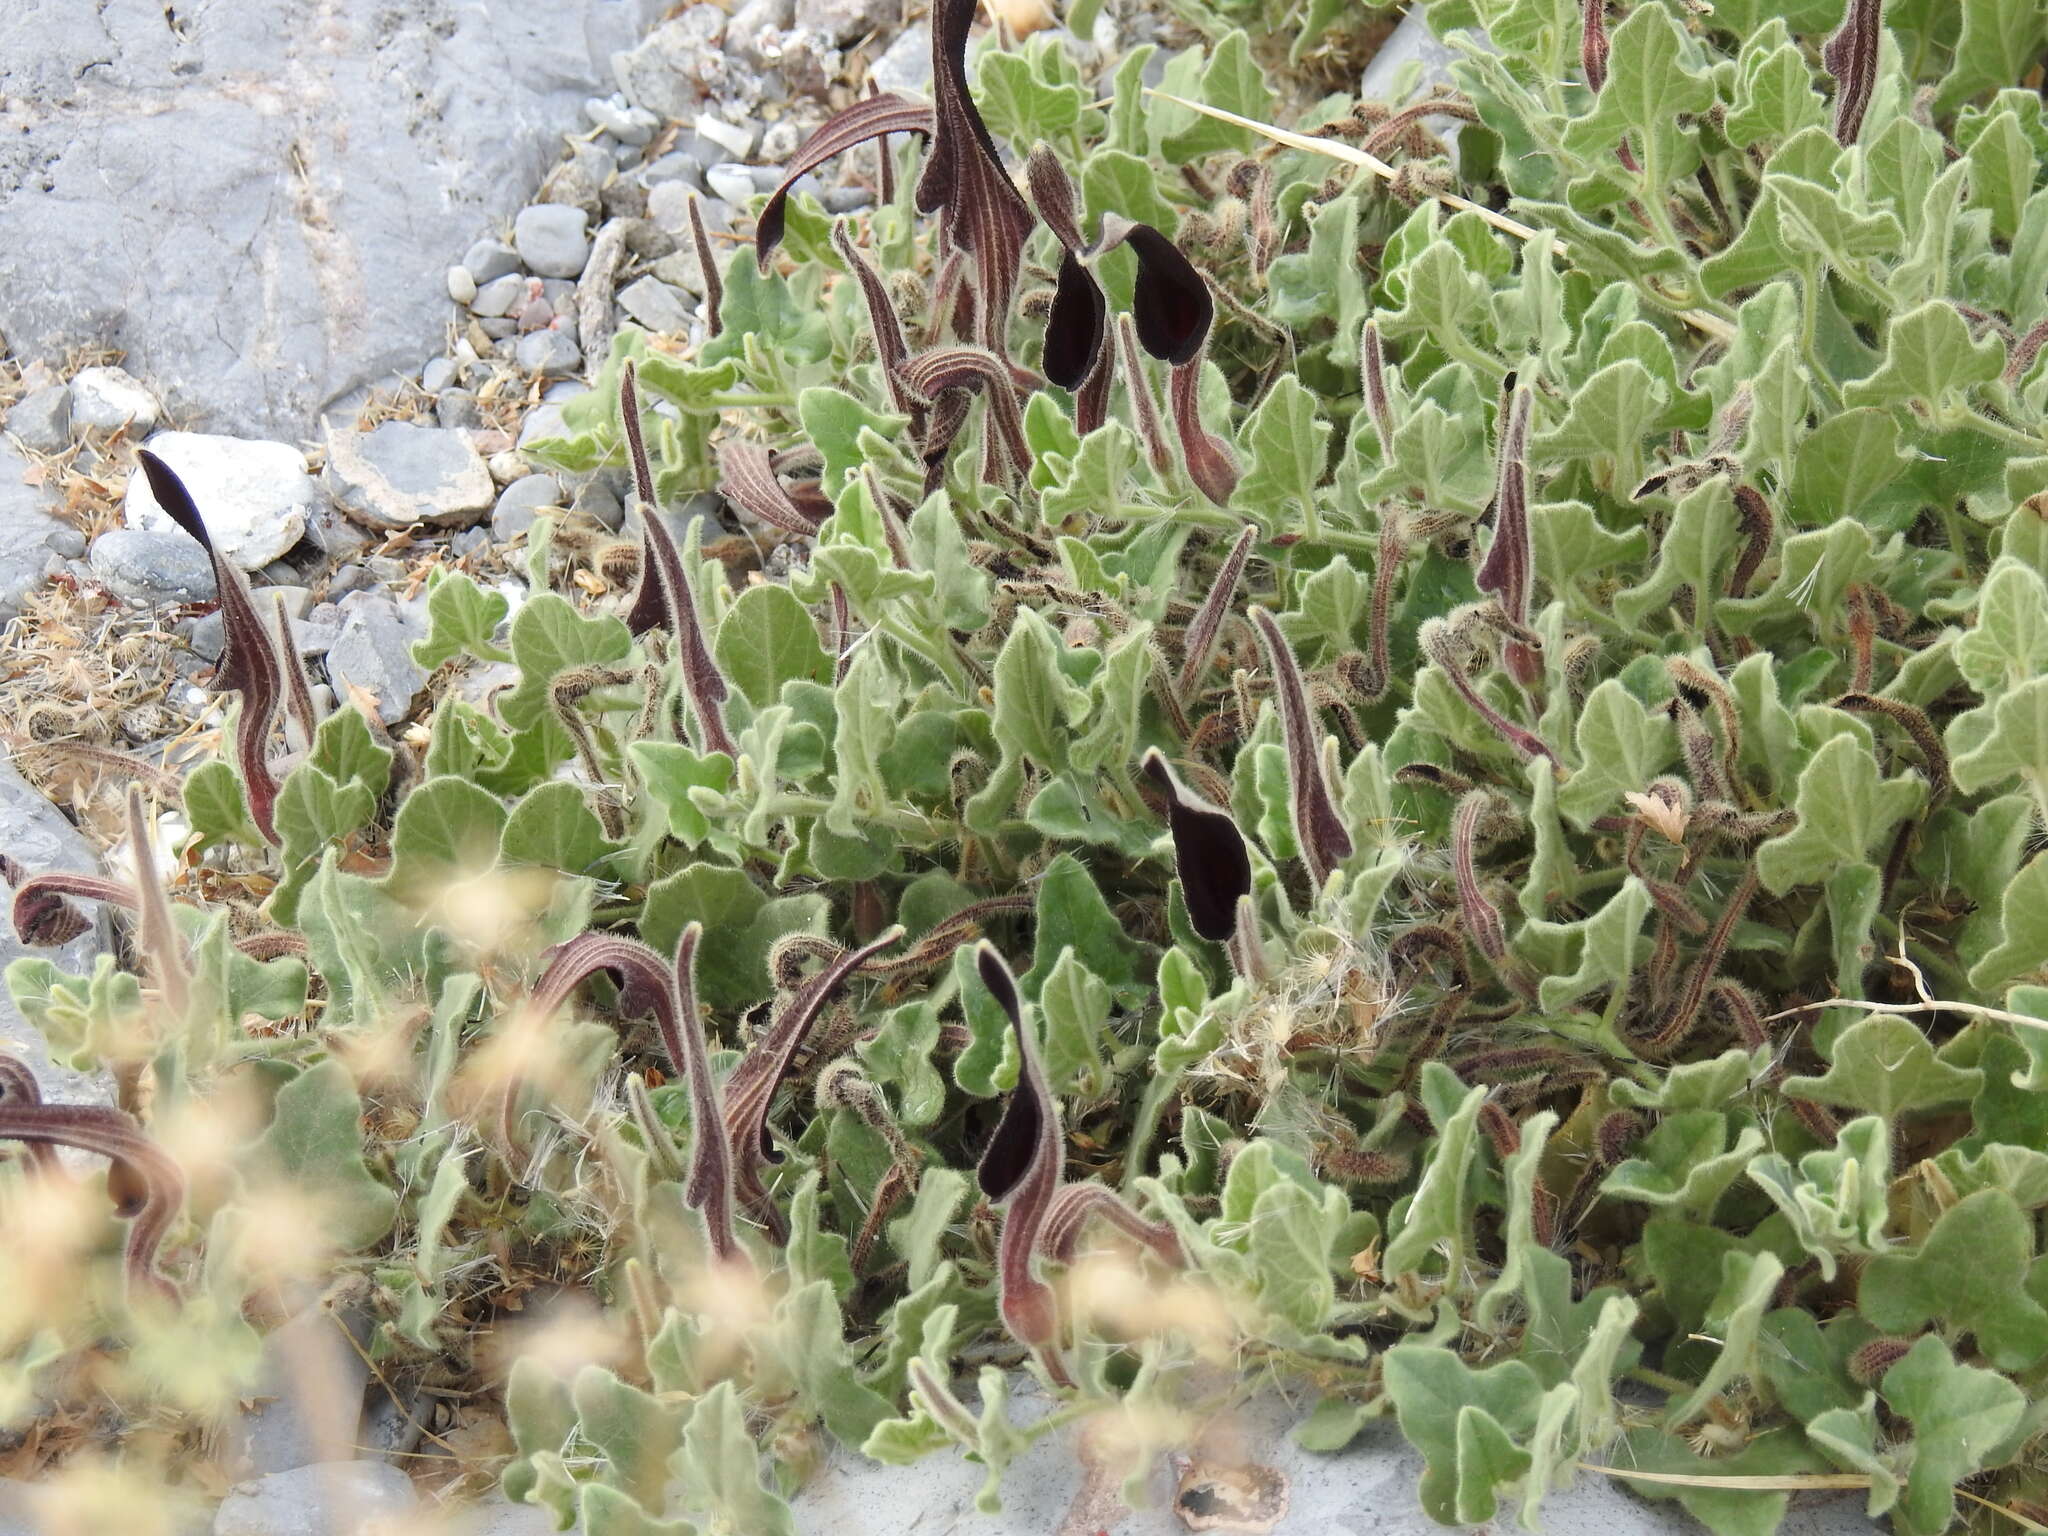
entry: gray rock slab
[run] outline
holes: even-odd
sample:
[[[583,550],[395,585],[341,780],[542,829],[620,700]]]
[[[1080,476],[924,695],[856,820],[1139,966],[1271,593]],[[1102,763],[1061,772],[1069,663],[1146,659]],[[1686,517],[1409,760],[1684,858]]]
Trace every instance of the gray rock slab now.
[[[93,847],[74,826],[0,755],[0,846],[30,874],[52,871],[98,874],[103,872]],[[26,1061],[34,1071],[46,1099],[56,1102],[110,1102],[109,1086],[98,1073],[83,1073],[53,1062],[46,1042],[16,1008],[5,988],[0,986],[0,1047]],[[25,954],[41,956],[70,974],[89,974],[108,937],[103,916],[85,933],[60,948],[29,949],[20,943],[11,924],[0,924],[0,970]]]
[[[24,596],[42,586],[44,569],[55,546],[49,542],[69,528],[46,510],[40,491],[24,483],[22,477],[30,468],[13,444],[0,437],[0,625],[18,613]]]
[[[185,432],[158,432],[146,444],[184,481],[218,549],[242,570],[256,571],[282,556],[302,539],[320,492],[302,452],[291,444]],[[131,475],[124,503],[124,521],[131,527],[176,532],[176,524],[152,494],[146,475]]]
[[[421,523],[443,527],[468,527],[489,511],[496,495],[487,466],[464,432],[394,420],[382,422],[368,432],[329,428],[325,482],[340,509],[367,527],[390,530]]]
[[[103,534],[93,543],[88,559],[93,574],[121,598],[147,605],[213,601],[217,591],[210,559],[196,542],[183,533],[133,529],[115,529]]]
[[[388,726],[405,719],[428,675],[411,658],[411,643],[425,638],[428,627],[382,594],[362,593],[349,595],[340,629],[326,652],[325,665],[338,697],[346,698],[346,684],[353,684],[376,696],[379,717]]]
[[[215,1515],[214,1536],[368,1536],[374,1531],[390,1528],[417,1508],[418,1496],[403,1472],[383,1462],[343,1461],[317,1464],[267,1475],[236,1485]]]
[[[837,1449],[792,1501],[797,1529],[804,1536],[1038,1536],[1045,1532],[1079,1530],[1094,1536],[1184,1536],[1188,1528],[1169,1506],[1176,1486],[1163,1461],[1150,1481],[1151,1507],[1133,1512],[1119,1502],[1114,1488],[1076,1508],[1084,1486],[1072,1431],[1045,1437],[1011,1465],[1002,1483],[1003,1512],[986,1516],[974,1507],[985,1469],[944,1451],[903,1467],[886,1467]],[[1372,1423],[1346,1451],[1329,1456],[1295,1447],[1288,1432],[1310,1406],[1271,1395],[1256,1399],[1231,1422],[1210,1426],[1207,1442],[1246,1463],[1277,1469],[1287,1481],[1289,1507],[1272,1528],[1274,1536],[1442,1536],[1446,1529],[1424,1514],[1415,1491],[1425,1463],[1390,1423]],[[1539,1513],[1545,1531],[1573,1536],[1696,1536],[1703,1529],[1675,1503],[1645,1501],[1610,1478],[1582,1473],[1573,1485],[1546,1498]],[[1781,1528],[1781,1536],[1869,1536],[1882,1529],[1863,1514],[1862,1494],[1801,1495]],[[1050,1406],[1031,1382],[1014,1382],[1012,1412],[1020,1420],[1038,1418]],[[1490,1530],[1519,1530],[1514,1508],[1504,1503]]]
[[[71,399],[68,384],[51,384],[28,393],[9,411],[5,429],[31,451],[46,454],[59,453],[71,441]]]
[[[356,1346],[367,1343],[371,1324],[366,1316],[348,1319],[316,1303],[265,1336],[261,1375],[254,1393],[260,1404],[229,1426],[224,1449],[237,1476],[266,1475],[319,1464],[354,1460],[370,1371],[363,1353],[349,1341],[352,1322]]]
[[[179,7],[172,26],[161,6],[137,0],[6,0],[0,85],[0,329],[21,357],[53,357],[83,342],[117,347],[181,424],[259,437],[306,435],[325,406],[406,370],[444,331],[446,263],[517,209],[582,117],[582,102],[607,83],[611,53],[634,44],[664,9],[663,0],[493,0],[488,6],[435,0],[250,0]]]

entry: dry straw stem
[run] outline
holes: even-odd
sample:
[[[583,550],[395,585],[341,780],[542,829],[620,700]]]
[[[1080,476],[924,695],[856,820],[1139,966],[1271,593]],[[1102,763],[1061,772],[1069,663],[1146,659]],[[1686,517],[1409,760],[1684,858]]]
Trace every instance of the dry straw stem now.
[[[1146,94],[1251,131],[1277,143],[1357,166],[1390,183],[1398,176],[1395,168],[1371,153],[1341,141],[1311,137],[1149,87]],[[1562,239],[1549,231],[1523,223],[1455,193],[1433,190],[1428,194],[1449,207],[1475,214],[1489,225],[1520,240],[1531,241],[1550,233],[1562,249],[1570,249]],[[1720,316],[1698,309],[1679,310],[1679,318],[1713,339],[1725,343],[1734,341],[1734,327]]]

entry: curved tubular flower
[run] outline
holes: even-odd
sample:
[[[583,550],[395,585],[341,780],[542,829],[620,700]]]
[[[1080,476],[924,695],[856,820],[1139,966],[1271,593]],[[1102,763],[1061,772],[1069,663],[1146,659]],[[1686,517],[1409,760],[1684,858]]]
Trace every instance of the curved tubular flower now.
[[[671,1071],[686,1082],[692,1106],[691,1176],[685,1190],[685,1203],[703,1213],[713,1253],[723,1261],[742,1257],[732,1221],[733,1193],[732,1166],[722,1128],[723,1118],[718,1087],[712,1076],[694,984],[695,957],[703,926],[693,920],[682,932],[673,969],[645,943],[619,936],[592,932],[583,934],[556,948],[529,1001],[543,1017],[553,1016],[580,984],[599,971],[617,972],[632,995],[653,1010]]]
[[[1297,843],[1315,889],[1319,892],[1332,871],[1355,851],[1323,773],[1320,725],[1306,693],[1299,665],[1272,612],[1256,606],[1251,611],[1273,673],[1289,767],[1292,813]]]
[[[135,889],[122,882],[99,876],[59,871],[30,876],[10,857],[0,853],[0,879],[14,889],[11,918],[20,941],[33,947],[54,947],[67,943],[92,927],[92,920],[67,897],[109,903],[134,911],[139,903]]]
[[[932,7],[933,99],[931,147],[913,195],[920,213],[944,211],[944,239],[975,263],[976,341],[999,358],[1007,359],[1005,336],[1024,246],[1037,220],[1010,178],[967,85],[966,51],[979,0],[940,0]]]
[[[1844,148],[1857,141],[1874,89],[1880,61],[1883,0],[1851,0],[1839,28],[1822,49],[1822,65],[1838,83],[1832,134]]]
[[[1108,359],[1109,331],[1107,299],[1088,262],[1128,243],[1137,261],[1131,314],[1139,341],[1150,354],[1176,366],[1194,357],[1206,340],[1213,320],[1213,298],[1204,277],[1172,241],[1152,226],[1106,213],[1099,241],[1092,246],[1085,242],[1077,214],[1075,189],[1065,169],[1047,144],[1036,144],[1027,163],[1027,180],[1036,210],[1063,247],[1046,334],[1044,369],[1051,383],[1077,392]]]
[[[1524,760],[1540,756],[1557,764],[1557,755],[1540,737],[1506,718],[1475,689],[1462,663],[1458,630],[1453,619],[1439,617],[1425,621],[1418,634],[1418,643],[1424,655],[1444,672],[1447,679],[1466,702]]]
[[[643,540],[640,583],[627,614],[628,629],[636,636],[656,627],[666,628],[677,638],[684,682],[696,714],[705,749],[738,759],[738,751],[728,732],[722,712],[729,688],[705,641],[694,598],[672,536],[658,513],[650,463],[643,440],[634,365],[628,360],[621,374],[620,409],[640,505]]]
[[[860,286],[867,312],[883,379],[894,408],[909,417],[912,435],[922,435],[923,406],[911,396],[898,373],[910,355],[903,320],[883,278],[860,251],[853,237],[851,219],[836,219],[832,228],[833,245]]]
[[[920,398],[936,404],[939,397],[951,391],[980,392],[988,402],[990,426],[988,448],[984,456],[984,480],[999,485],[1003,478],[998,457],[1007,461],[1014,478],[1028,476],[1034,464],[1008,365],[993,351],[964,346],[932,349],[910,358],[899,370],[904,384]]]
[[[1055,1384],[1073,1386],[1059,1349],[1057,1304],[1053,1289],[1035,1274],[1032,1261],[1043,1240],[1061,1178],[1061,1146],[1057,1104],[1049,1089],[1035,1043],[1024,1024],[1014,977],[994,946],[984,941],[977,951],[977,968],[983,983],[1010,1020],[1018,1043],[1022,1068],[1003,1115],[978,1164],[977,1178],[984,1197],[995,1203],[1008,1202],[1000,1235],[998,1261],[1001,1317],[1010,1333],[1036,1355]]]
[[[1053,1198],[1041,1233],[1041,1252],[1060,1263],[1071,1263],[1076,1255],[1080,1239],[1090,1218],[1098,1216],[1148,1248],[1164,1262],[1176,1268],[1186,1268],[1186,1257],[1178,1237],[1170,1225],[1145,1219],[1110,1187],[1093,1181],[1067,1185],[1059,1189]]]
[[[1246,524],[1226,555],[1208,592],[1185,632],[1183,663],[1176,681],[1177,691],[1183,700],[1190,699],[1203,668],[1207,665],[1217,637],[1227,616],[1243,571],[1259,532],[1257,524]]]
[[[28,1065],[15,1057],[0,1054],[0,1103],[9,1106],[26,1106],[41,1107],[43,1103],[39,1084]],[[28,1142],[28,1156],[40,1174],[50,1177],[62,1177],[62,1165],[54,1144],[47,1142]]]
[[[181,479],[155,454],[140,448],[137,455],[158,505],[207,552],[212,565],[224,628],[223,649],[217,672],[217,690],[239,692],[241,703],[236,735],[236,754],[252,820],[264,837],[275,844],[274,809],[280,786],[269,762],[269,738],[284,692],[283,673],[268,629],[255,609],[245,575],[217,550],[197,508]]]
[[[1251,891],[1252,869],[1247,844],[1231,815],[1184,787],[1162,753],[1153,747],[1144,754],[1141,766],[1167,799],[1169,826],[1175,848],[1175,862],[1192,925],[1200,936],[1213,942],[1227,942],[1235,931],[1239,899]]]
[[[165,891],[155,872],[152,838],[153,826],[145,811],[140,786],[129,785],[126,804],[128,842],[137,877],[138,915],[136,942],[148,966],[164,1004],[174,1019],[184,1018],[189,998],[190,974]]]
[[[874,954],[897,943],[906,930],[893,924],[867,945],[843,952],[801,987],[779,1013],[764,1035],[748,1050],[726,1083],[724,1119],[733,1165],[733,1182],[742,1203],[780,1242],[787,1237],[786,1223],[761,1182],[760,1169],[781,1160],[768,1135],[767,1120],[773,1097],[818,1018],[849,976]]]
[[[1528,387],[1515,385],[1510,376],[1508,401],[1502,420],[1494,501],[1495,519],[1493,538],[1476,578],[1477,589],[1492,595],[1509,621],[1520,630],[1527,627],[1533,551],[1528,512],[1528,477],[1527,444],[1532,404]],[[1526,689],[1541,681],[1541,667],[1536,648],[1525,640],[1514,637],[1503,648],[1510,674]]]
[[[140,1191],[139,1202],[121,1207],[121,1214],[132,1219],[124,1256],[129,1286],[152,1290],[173,1300],[177,1290],[156,1271],[155,1257],[186,1194],[183,1173],[170,1155],[138,1129],[128,1114],[108,1106],[47,1104],[15,1093],[23,1077],[33,1078],[26,1064],[9,1056],[5,1070],[6,1094],[0,1101],[0,1138],[45,1147],[70,1146],[102,1156],[128,1173],[124,1182]]]
[[[752,516],[800,537],[813,537],[819,525],[803,513],[775,473],[770,454],[764,446],[744,439],[730,438],[720,443],[717,452],[720,474],[719,492]]]
[[[829,118],[800,145],[788,163],[785,179],[770,195],[761,212],[756,228],[756,252],[758,268],[765,273],[773,252],[780,242],[785,228],[787,198],[796,181],[830,159],[865,142],[896,132],[908,132],[930,137],[934,130],[934,109],[892,93],[880,93],[863,99]]]
[[[1227,506],[1242,474],[1231,445],[1208,431],[1201,421],[1199,390],[1205,351],[1198,347],[1195,356],[1171,368],[1169,392],[1172,412],[1190,479],[1202,493],[1218,506]]]

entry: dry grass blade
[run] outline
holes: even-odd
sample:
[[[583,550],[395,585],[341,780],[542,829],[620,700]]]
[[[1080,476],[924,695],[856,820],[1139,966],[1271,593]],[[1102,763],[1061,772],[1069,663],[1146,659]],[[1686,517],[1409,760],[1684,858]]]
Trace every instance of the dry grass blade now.
[[[1314,138],[1149,87],[1146,94],[1258,134],[1274,142],[1363,168],[1383,180],[1392,182],[1398,174],[1394,167],[1369,152],[1338,140]],[[1529,225],[1454,193],[1434,190],[1429,194],[1444,205],[1475,214],[1489,225],[1520,240],[1529,241],[1551,232]],[[1716,341],[1733,342],[1734,327],[1724,318],[1699,309],[1679,310],[1679,318]],[[1561,237],[1557,237],[1561,249],[1570,250]]]
[[[1866,1489],[1872,1485],[1867,1474],[1841,1473],[1730,1475],[1716,1476],[1636,1470],[1580,1461],[1577,1465],[1580,1470],[1606,1476],[1659,1485],[1735,1491],[1796,1491]]]

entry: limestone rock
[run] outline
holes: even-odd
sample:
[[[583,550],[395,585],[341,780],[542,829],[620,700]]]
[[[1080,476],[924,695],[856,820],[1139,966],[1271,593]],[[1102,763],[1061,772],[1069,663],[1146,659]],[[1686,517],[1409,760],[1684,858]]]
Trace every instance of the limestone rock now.
[[[103,872],[93,849],[67,818],[19,775],[5,757],[0,754],[0,845],[30,874],[56,870],[95,874]],[[22,1057],[35,1073],[46,1099],[55,1102],[110,1102],[109,1086],[100,1075],[79,1072],[53,1063],[48,1045],[15,1007],[6,989],[0,986],[0,1048]],[[70,974],[90,974],[96,956],[107,946],[106,923],[102,917],[81,936],[58,948],[29,949],[19,943],[11,923],[0,924],[0,969],[26,954],[40,956]]]
[[[420,523],[441,527],[468,527],[490,511],[496,491],[484,461],[463,432],[391,419],[366,433],[329,428],[326,483],[337,504],[353,519],[373,529],[396,530]]]
[[[117,595],[132,602],[147,605],[199,603],[215,600],[217,590],[212,565],[205,551],[183,532],[114,528],[95,540],[88,558],[93,574]]]
[[[488,6],[433,0],[249,0],[178,8],[174,27],[155,3],[6,0],[0,78],[0,329],[19,357],[54,357],[83,342],[116,347],[182,425],[255,437],[305,437],[322,408],[404,371],[444,332],[446,263],[517,210],[582,118],[582,102],[608,83],[610,55],[634,44],[665,9],[664,0],[493,0]]]
[[[353,684],[375,696],[380,719],[388,726],[406,719],[427,675],[412,659],[411,645],[428,634],[423,612],[402,609],[386,595],[365,592],[349,594],[342,606],[344,616],[339,632],[326,652],[325,665],[338,697],[346,698],[346,684]]]
[[[72,424],[77,427],[111,431],[124,427],[137,439],[147,434],[161,418],[161,408],[155,396],[124,368],[108,366],[82,369],[73,378],[69,388]]]
[[[302,452],[289,444],[185,432],[158,432],[145,445],[179,475],[190,492],[217,547],[231,563],[253,572],[286,554],[305,535],[311,511],[320,493]],[[177,532],[177,525],[156,501],[145,476],[139,473],[130,477],[123,517],[129,527]]]
[[[70,391],[66,384],[50,384],[27,394],[10,410],[6,422],[6,430],[27,448],[37,453],[52,454],[62,451],[71,441],[72,414]]]
[[[69,528],[45,510],[40,491],[22,482],[28,466],[13,445],[0,437],[0,624],[18,613],[24,596],[40,587],[52,547],[49,541]]]
[[[268,1475],[237,1485],[218,1509],[213,1536],[369,1536],[372,1531],[387,1529],[417,1508],[418,1497],[404,1473],[385,1463],[370,1461],[326,1462]]]

